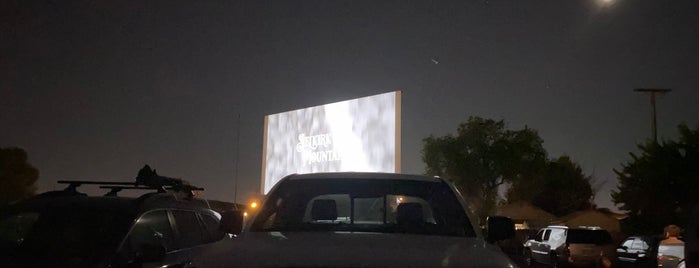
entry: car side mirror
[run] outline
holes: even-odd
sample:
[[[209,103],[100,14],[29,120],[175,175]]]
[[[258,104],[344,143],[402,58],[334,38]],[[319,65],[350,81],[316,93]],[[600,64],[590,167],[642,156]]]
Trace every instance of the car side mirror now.
[[[139,249],[137,253],[137,263],[143,263],[160,262],[165,259],[166,251],[165,247],[159,244],[143,244]]]
[[[237,210],[233,210],[231,211],[227,211],[223,213],[220,223],[220,230],[227,233],[237,235],[241,233],[243,228],[244,220],[244,212]]]
[[[495,242],[504,240],[514,238],[515,234],[515,230],[514,223],[510,218],[501,216],[491,216],[487,218],[488,229],[487,227],[487,238],[489,242]]]

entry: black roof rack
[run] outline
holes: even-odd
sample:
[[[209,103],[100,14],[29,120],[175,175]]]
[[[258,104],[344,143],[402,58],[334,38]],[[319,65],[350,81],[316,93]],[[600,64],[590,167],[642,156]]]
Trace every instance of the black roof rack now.
[[[108,185],[106,186],[99,186],[100,189],[110,189],[110,191],[104,195],[107,196],[117,196],[117,193],[121,191],[126,189],[129,190],[158,190],[160,193],[162,188],[145,187],[137,186],[124,186],[112,185]]]
[[[69,185],[64,189],[64,192],[78,194],[77,187],[84,185],[100,185],[100,189],[111,189],[105,196],[116,196],[118,192],[125,189],[134,190],[156,190],[162,193],[169,191],[167,190],[178,192],[185,192],[192,196],[193,195],[192,191],[203,191],[204,188],[194,186],[181,179],[162,176],[158,175],[155,170],[152,169],[146,164],[139,172],[134,182],[112,181],[97,181],[75,180],[60,180],[56,183]]]
[[[83,185],[83,184],[100,185],[113,185],[132,186],[136,186],[136,182],[117,182],[97,181],[93,181],[73,180],[60,180],[56,183],[63,184],[69,184],[64,190],[64,191],[69,192],[77,192],[77,187],[79,187]]]
[[[124,190],[156,190],[161,193],[168,191],[166,190],[171,190],[180,192],[185,191],[202,191],[205,189],[198,187],[187,185],[181,188],[177,189],[174,187],[166,186],[168,187],[159,187],[135,186],[105,185],[98,187],[101,189],[111,189],[105,196],[116,196],[119,191]]]

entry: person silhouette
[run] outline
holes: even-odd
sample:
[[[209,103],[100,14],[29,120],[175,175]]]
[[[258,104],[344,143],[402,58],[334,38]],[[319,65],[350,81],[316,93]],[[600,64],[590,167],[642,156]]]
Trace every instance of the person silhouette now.
[[[664,229],[664,235],[666,239],[660,241],[661,246],[662,245],[680,245],[685,243],[681,240],[679,238],[681,232],[681,228],[676,225],[672,224],[667,226]]]

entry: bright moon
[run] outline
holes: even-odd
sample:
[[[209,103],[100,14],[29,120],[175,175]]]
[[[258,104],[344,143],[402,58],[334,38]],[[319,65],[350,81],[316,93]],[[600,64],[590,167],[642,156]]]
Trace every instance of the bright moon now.
[[[598,4],[599,4],[603,6],[608,6],[613,4],[615,0],[597,0]]]

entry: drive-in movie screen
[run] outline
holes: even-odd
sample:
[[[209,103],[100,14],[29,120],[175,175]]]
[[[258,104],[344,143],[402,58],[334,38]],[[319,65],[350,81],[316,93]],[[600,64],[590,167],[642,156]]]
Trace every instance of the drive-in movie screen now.
[[[400,91],[386,93],[270,115],[265,117],[265,128],[262,173],[262,186],[264,193],[269,192],[276,182],[287,175],[297,173],[352,171],[398,172],[400,168],[399,154],[400,150]]]

